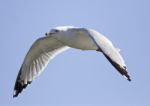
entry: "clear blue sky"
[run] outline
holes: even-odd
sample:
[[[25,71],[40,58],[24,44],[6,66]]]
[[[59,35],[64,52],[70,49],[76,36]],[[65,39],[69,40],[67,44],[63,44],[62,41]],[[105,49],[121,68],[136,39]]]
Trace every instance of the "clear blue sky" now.
[[[1,0],[0,3],[0,57],[1,70],[0,79],[0,104],[8,106],[23,106],[39,104],[39,106],[88,106],[138,106],[150,106],[150,61],[150,18],[150,0]],[[63,53],[50,62],[48,66],[42,74],[16,98],[13,100],[13,90],[16,78],[21,65],[28,50],[34,41],[38,38],[42,36],[53,27],[62,25],[71,25],[79,27],[86,27],[95,29],[107,36],[119,48],[120,48],[126,62],[130,74],[133,80],[129,82],[122,77],[111,65],[104,57],[102,54],[92,51],[82,51],[74,49],[71,49]]]

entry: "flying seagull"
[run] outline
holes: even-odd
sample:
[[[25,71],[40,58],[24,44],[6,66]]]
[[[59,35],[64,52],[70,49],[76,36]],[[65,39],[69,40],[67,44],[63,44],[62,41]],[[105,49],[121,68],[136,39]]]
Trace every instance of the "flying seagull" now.
[[[55,56],[71,47],[74,48],[84,50],[94,50],[102,53],[108,60],[116,69],[117,71],[129,81],[131,81],[130,77],[128,74],[126,66],[124,61],[123,58],[119,52],[119,49],[116,48],[108,38],[96,31],[92,29],[74,27],[70,26],[63,26],[59,27],[56,27],[50,30],[51,31],[45,34],[46,36],[40,38],[35,41],[29,50],[26,56],[18,74],[15,85],[14,90],[13,97],[17,97],[19,93],[21,93],[23,89],[27,87],[27,85],[31,83],[45,68],[46,67],[50,60],[52,60]]]

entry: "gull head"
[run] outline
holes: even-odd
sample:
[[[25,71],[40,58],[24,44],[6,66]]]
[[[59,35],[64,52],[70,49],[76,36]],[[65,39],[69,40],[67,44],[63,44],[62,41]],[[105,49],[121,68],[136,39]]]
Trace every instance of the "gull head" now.
[[[50,35],[55,34],[61,32],[68,31],[66,30],[73,28],[77,28],[73,26],[57,26],[59,27],[55,27],[50,30],[50,32],[44,34],[47,36],[52,36]]]

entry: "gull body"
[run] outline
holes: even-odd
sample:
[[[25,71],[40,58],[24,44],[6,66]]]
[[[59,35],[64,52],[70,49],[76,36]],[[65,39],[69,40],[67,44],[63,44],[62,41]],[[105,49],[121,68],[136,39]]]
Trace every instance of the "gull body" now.
[[[21,67],[17,77],[16,82],[14,89],[14,93],[13,95],[14,97],[18,96],[19,93],[29,84],[42,72],[49,62],[52,59],[58,54],[66,50],[71,47],[72,48],[74,48],[84,50],[94,50],[100,52],[102,52],[104,55],[108,60],[116,69],[118,72],[130,81],[131,81],[130,77],[128,74],[126,66],[124,61],[123,58],[119,52],[119,50],[115,48],[111,41],[103,35],[96,31],[92,29],[84,28],[80,28],[69,26],[61,26],[63,27],[58,27],[54,28],[49,32],[44,35],[47,35],[43,37],[36,40],[33,44],[25,57],[24,61]]]

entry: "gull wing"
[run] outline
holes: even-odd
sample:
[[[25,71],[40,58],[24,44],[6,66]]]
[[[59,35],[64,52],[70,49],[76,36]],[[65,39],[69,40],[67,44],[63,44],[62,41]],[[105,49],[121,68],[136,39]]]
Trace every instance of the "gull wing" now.
[[[97,32],[94,30],[88,30],[89,34],[91,37],[95,42],[99,48],[99,51],[101,51],[111,64],[117,69],[120,74],[122,74],[126,79],[127,77],[127,80],[131,81],[130,76],[128,74],[126,66],[123,58],[119,52],[119,50],[117,50],[114,46],[111,41],[101,34]]]
[[[27,54],[21,67],[17,77],[14,89],[14,92],[13,97],[19,96],[17,95],[22,92],[22,90],[36,78],[45,68],[50,60],[52,59],[58,54],[62,52],[68,48],[68,47],[63,45],[62,43],[55,39],[51,37],[44,37],[37,39],[31,47]]]

